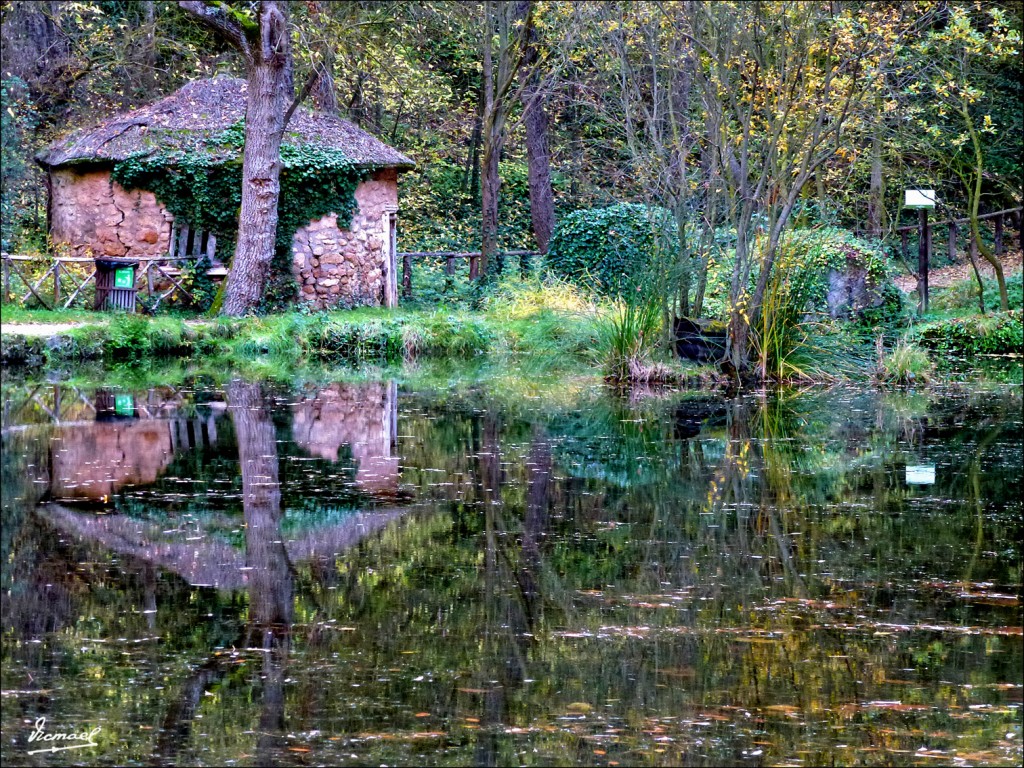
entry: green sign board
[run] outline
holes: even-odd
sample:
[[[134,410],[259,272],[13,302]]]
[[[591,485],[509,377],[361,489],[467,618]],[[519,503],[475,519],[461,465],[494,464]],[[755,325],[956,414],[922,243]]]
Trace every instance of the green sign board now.
[[[114,276],[114,288],[127,288],[129,289],[134,287],[134,271],[132,267],[124,267],[115,269]]]
[[[131,394],[117,394],[114,398],[114,410],[117,415],[130,417],[134,415],[134,409],[133,398]]]

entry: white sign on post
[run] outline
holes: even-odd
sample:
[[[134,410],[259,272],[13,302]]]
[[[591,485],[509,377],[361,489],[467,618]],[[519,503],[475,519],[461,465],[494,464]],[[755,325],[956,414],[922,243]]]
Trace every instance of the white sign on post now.
[[[905,192],[905,208],[919,209],[924,208],[931,209],[935,207],[936,203],[936,194],[935,190],[929,189],[907,189]]]

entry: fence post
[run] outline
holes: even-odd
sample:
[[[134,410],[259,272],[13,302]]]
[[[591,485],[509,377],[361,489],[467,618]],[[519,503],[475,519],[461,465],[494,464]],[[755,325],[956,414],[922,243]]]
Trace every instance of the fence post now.
[[[455,274],[455,261],[454,256],[449,255],[446,260],[446,264],[445,271],[446,275],[451,276]]]
[[[1000,214],[994,218],[994,248],[996,256],[1002,255],[1004,251],[1003,244],[1003,214]]]
[[[3,299],[6,302],[10,301],[10,267],[6,258],[3,258],[0,262],[0,269],[2,269]]]
[[[922,315],[928,312],[928,282],[930,229],[928,225],[928,209],[922,207],[919,211],[918,285],[919,289],[919,314]]]
[[[404,299],[411,299],[412,294],[411,255],[407,251],[403,256],[402,294]]]
[[[53,274],[54,285],[53,286],[53,297],[54,309],[58,308],[60,300],[60,271],[61,263],[59,259],[55,259],[54,263]]]
[[[478,276],[478,256],[470,256],[470,264],[469,277],[470,281],[476,280]]]
[[[955,220],[951,219],[949,223],[949,235],[948,250],[950,262],[955,264],[957,253],[957,245],[958,229]]]

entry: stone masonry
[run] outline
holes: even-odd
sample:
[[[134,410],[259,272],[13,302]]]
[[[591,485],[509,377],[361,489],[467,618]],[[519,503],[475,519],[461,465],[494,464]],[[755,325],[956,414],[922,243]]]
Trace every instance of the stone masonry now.
[[[315,309],[369,305],[376,306],[384,304],[385,282],[388,278],[386,265],[388,230],[386,214],[397,209],[397,172],[392,168],[377,172],[372,178],[359,184],[355,191],[356,207],[349,230],[339,229],[335,214],[323,217],[298,230],[293,238],[293,273],[299,283],[300,299]]]
[[[74,256],[142,257],[166,254],[169,249],[170,225],[173,218],[151,192],[138,190],[127,191],[111,179],[110,170],[79,171],[68,167],[51,171],[51,234],[54,242],[67,244]]]

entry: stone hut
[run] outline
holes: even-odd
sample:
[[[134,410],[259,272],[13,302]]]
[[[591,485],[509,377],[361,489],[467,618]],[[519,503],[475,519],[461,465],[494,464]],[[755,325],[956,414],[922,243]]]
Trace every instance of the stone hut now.
[[[177,221],[151,191],[123,189],[110,175],[117,161],[182,147],[187,137],[189,147],[203,146],[203,138],[215,136],[244,120],[248,85],[243,79],[221,76],[212,79],[192,81],[170,96],[57,141],[35,158],[49,174],[48,220],[52,241],[65,244],[75,256],[140,258],[164,256],[175,251],[177,237],[190,223]],[[334,213],[300,227],[294,235],[292,272],[299,286],[299,297],[314,308],[363,305],[395,306],[397,299],[395,226],[398,207],[397,173],[414,168],[415,162],[345,119],[299,107],[287,125],[285,141],[339,150],[359,169],[369,174],[354,190],[356,206],[349,229],[340,229]],[[202,249],[215,259],[215,240],[204,236]],[[200,252],[199,241],[189,240],[188,253]]]

